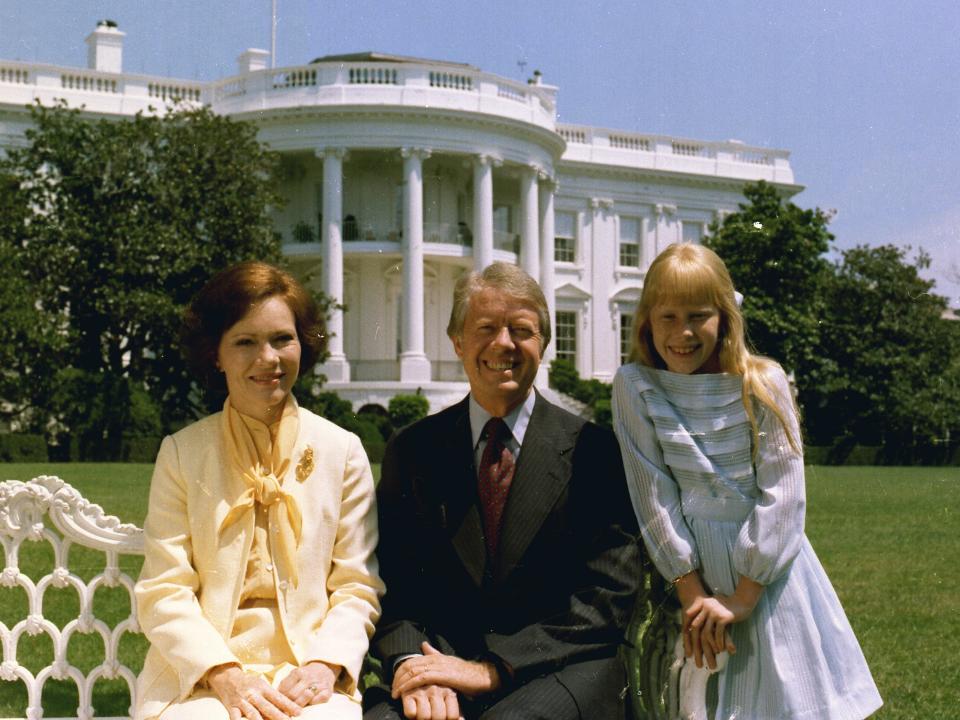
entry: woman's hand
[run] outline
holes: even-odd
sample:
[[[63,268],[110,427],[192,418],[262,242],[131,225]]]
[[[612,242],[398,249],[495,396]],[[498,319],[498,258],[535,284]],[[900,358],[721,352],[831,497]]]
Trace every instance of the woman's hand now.
[[[247,674],[236,664],[219,665],[207,673],[207,683],[226,708],[231,720],[285,720],[300,715],[301,707],[269,684],[259,675]]]
[[[332,666],[320,661],[313,661],[295,669],[281,682],[278,690],[300,707],[327,702],[333,694],[334,686],[341,671],[340,666]]]

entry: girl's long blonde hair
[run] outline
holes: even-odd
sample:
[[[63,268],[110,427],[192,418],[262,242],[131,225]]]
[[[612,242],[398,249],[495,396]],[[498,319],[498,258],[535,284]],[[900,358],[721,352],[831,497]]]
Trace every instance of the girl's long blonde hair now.
[[[800,440],[791,429],[784,411],[774,400],[776,392],[771,380],[771,371],[780,367],[774,360],[750,352],[746,343],[744,320],[735,298],[733,283],[726,266],[717,254],[702,245],[682,243],[668,246],[652,263],[646,274],[643,289],[632,323],[632,343],[630,359],[646,366],[666,369],[666,364],[654,347],[650,319],[653,308],[664,301],[680,304],[711,304],[718,308],[720,316],[718,339],[720,368],[722,372],[742,376],[743,403],[752,428],[754,456],[758,448],[759,432],[752,397],[772,411],[783,427],[794,450],[800,452]],[[789,411],[799,418],[799,413],[792,397],[788,392]]]

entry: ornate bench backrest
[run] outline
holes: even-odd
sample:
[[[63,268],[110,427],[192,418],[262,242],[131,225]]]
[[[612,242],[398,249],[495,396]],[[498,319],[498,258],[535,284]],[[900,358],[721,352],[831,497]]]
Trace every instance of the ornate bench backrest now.
[[[3,658],[0,668],[0,680],[21,681],[27,687],[28,703],[26,717],[31,720],[42,717],[41,696],[46,679],[62,680],[73,679],[78,689],[79,701],[78,718],[93,718],[92,697],[94,684],[101,679],[124,679],[129,689],[132,708],[135,700],[135,672],[120,662],[118,653],[121,637],[126,633],[140,633],[133,595],[134,580],[119,568],[120,555],[143,555],[143,531],[135,525],[123,523],[115,516],[106,515],[100,506],[89,502],[72,486],[55,476],[41,476],[27,482],[11,481],[0,482],[0,541],[4,549],[5,566],[0,577],[0,585],[5,588],[22,588],[27,597],[27,616],[8,626],[0,620]],[[94,595],[100,587],[124,587],[129,595],[130,615],[112,627],[94,615]],[[104,661],[86,673],[68,662],[67,651],[71,637],[76,634],[96,633],[103,639]],[[74,588],[79,600],[79,614],[60,628],[44,616],[44,595],[49,588]],[[18,660],[18,644],[25,633],[29,635],[47,634],[52,642],[54,660],[34,674]],[[48,543],[53,549],[54,568],[40,579],[20,570],[20,551],[25,542]],[[104,552],[104,569],[86,581],[69,568],[70,548],[80,546]]]

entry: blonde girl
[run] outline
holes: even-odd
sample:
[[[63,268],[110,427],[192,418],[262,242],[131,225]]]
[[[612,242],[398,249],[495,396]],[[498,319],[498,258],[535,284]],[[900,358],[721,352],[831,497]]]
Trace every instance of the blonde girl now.
[[[632,362],[620,368],[614,380],[613,403],[614,425],[623,453],[631,495],[647,548],[661,574],[675,585],[682,608],[685,653],[697,665],[716,669],[718,657],[727,663],[711,680],[710,703],[713,718],[858,720],[872,714],[882,703],[864,658],[837,597],[804,532],[804,471],[798,414],[785,373],[777,362],[751,353],[746,344],[744,324],[729,273],[718,255],[701,245],[676,244],[665,249],[650,266],[633,322]]]

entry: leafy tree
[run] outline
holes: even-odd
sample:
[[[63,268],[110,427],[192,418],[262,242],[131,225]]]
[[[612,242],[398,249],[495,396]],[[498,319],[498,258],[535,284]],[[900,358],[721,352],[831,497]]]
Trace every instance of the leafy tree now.
[[[831,360],[831,369],[823,378],[818,396],[810,394],[805,405],[808,431],[815,443],[847,438],[865,444],[883,444],[895,459],[912,461],[916,446],[930,446],[948,437],[950,430],[960,428],[960,330],[955,323],[942,318],[947,300],[932,293],[933,282],[921,278],[918,272],[929,265],[929,257],[921,252],[911,264],[907,259],[908,250],[887,245],[876,247],[860,246],[844,251],[825,287],[825,299],[829,312],[824,318],[818,351]]]
[[[831,215],[819,209],[807,210],[783,199],[772,185],[761,181],[745,186],[744,193],[747,203],[739,205],[739,211],[728,215],[719,223],[714,223],[704,244],[719,254],[729,269],[736,288],[745,296],[742,307],[751,343],[759,352],[774,358],[795,374],[801,393],[821,382],[823,360],[818,354],[820,323],[825,311],[822,289],[831,268],[825,256],[834,237],[826,228]]]
[[[0,205],[0,259],[13,270],[10,286],[0,292],[0,314],[5,360],[12,350],[24,356],[19,363],[5,364],[0,396],[36,429],[43,430],[52,419],[44,411],[56,408],[54,421],[76,423],[92,390],[109,408],[100,423],[84,430],[99,439],[105,457],[118,454],[123,428],[132,426],[132,404],[120,402],[145,390],[159,406],[164,429],[201,409],[175,342],[180,313],[193,294],[214,272],[243,259],[280,260],[280,248],[271,223],[270,208],[281,201],[275,190],[276,156],[259,144],[254,126],[217,116],[207,110],[175,110],[163,116],[139,114],[130,120],[93,120],[63,106],[46,107],[33,106],[26,147],[12,149],[0,163],[0,177],[6,185]],[[67,387],[76,389],[74,397],[64,397]]]

